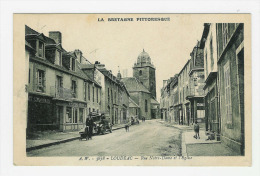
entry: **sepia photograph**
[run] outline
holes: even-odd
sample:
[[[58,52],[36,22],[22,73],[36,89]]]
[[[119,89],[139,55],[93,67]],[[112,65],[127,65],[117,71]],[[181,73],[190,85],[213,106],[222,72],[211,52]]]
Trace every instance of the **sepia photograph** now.
[[[13,91],[20,101],[14,101],[14,109],[20,112],[14,116],[14,162],[18,165],[146,165],[154,166],[159,165],[178,165],[238,165],[247,166],[251,164],[251,37],[251,14],[14,14],[14,70],[21,70],[22,76],[14,76],[14,86],[18,84],[23,86]]]

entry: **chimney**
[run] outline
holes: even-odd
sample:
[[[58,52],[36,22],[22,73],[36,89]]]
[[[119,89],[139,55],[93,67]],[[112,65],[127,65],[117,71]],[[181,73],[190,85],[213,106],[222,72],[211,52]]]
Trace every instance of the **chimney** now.
[[[82,52],[78,49],[77,49],[73,52],[75,52],[78,62],[82,63]]]
[[[105,65],[100,63],[99,61],[95,61],[95,65],[97,69],[104,69],[105,67]]]
[[[49,33],[49,37],[53,39],[54,41],[55,39],[56,44],[62,44],[62,36],[61,32],[57,31],[50,31]]]

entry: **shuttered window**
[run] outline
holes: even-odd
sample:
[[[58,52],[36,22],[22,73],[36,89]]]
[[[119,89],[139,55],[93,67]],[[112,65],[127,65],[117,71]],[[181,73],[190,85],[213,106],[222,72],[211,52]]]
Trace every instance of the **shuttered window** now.
[[[226,114],[227,122],[228,124],[232,124],[232,113],[231,98],[231,94],[230,77],[230,71],[229,60],[224,66],[224,82],[225,98],[225,105],[226,109],[225,114]]]
[[[37,84],[37,91],[44,92],[45,90],[45,72],[42,70],[38,69],[36,74]]]

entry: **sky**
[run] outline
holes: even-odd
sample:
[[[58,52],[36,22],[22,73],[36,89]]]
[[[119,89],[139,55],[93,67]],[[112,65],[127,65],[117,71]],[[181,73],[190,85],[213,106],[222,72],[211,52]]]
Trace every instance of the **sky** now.
[[[128,69],[128,77],[132,76],[132,68],[137,59],[138,55],[144,50],[150,55],[152,62],[156,68],[157,101],[160,101],[160,90],[163,84],[163,80],[167,80],[175,74],[179,73],[182,68],[190,57],[191,50],[201,38],[203,30],[203,23],[206,21],[195,15],[171,14],[72,14],[31,14],[26,16],[25,24],[37,31],[47,36],[49,31],[60,31],[62,34],[62,45],[65,50],[72,51],[76,49],[80,49],[85,57],[91,62],[99,61],[104,64],[108,70],[112,70],[112,74],[116,75],[119,70]],[[136,21],[136,18],[170,18],[170,21]],[[113,21],[108,22],[107,18],[133,18],[133,21],[128,22],[124,21]],[[105,22],[98,22],[102,17]]]

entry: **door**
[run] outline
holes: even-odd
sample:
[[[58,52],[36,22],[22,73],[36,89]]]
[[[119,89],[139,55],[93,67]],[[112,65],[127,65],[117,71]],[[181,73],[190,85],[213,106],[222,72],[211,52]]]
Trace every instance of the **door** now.
[[[57,116],[56,114],[57,120],[57,126],[59,127],[56,127],[60,130],[63,130],[63,107],[61,106],[56,106],[56,108]]]

